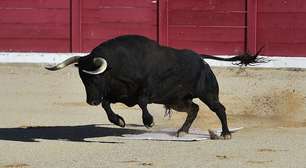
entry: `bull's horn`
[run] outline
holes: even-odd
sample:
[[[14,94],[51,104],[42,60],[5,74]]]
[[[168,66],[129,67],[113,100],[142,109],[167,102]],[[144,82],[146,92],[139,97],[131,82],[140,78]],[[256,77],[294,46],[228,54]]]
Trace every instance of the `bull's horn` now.
[[[95,75],[101,74],[102,73],[106,70],[107,66],[107,62],[104,58],[98,57],[96,58],[94,58],[94,64],[98,66],[99,66],[96,70],[92,71],[82,70],[84,72],[88,74]]]
[[[81,56],[75,56],[71,57],[56,65],[48,65],[44,67],[48,70],[54,71],[59,70],[71,64],[78,62],[78,61],[80,57]]]

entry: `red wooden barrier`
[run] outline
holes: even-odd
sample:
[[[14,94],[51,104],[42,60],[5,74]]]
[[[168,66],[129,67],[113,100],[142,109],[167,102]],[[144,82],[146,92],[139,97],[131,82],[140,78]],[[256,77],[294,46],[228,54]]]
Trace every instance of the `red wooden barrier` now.
[[[265,44],[264,55],[274,55],[278,56],[282,55],[295,56],[306,56],[306,24],[305,20],[306,16],[306,0],[288,0],[284,1],[274,0],[258,0],[257,38],[257,46],[259,47]]]
[[[245,51],[254,52],[265,44],[264,55],[306,56],[306,21],[306,0],[298,0],[283,1],[275,0],[159,0],[52,0],[0,0],[0,51],[29,51],[52,52],[87,52],[103,41],[124,34],[141,34],[154,39],[163,44],[179,48],[187,48],[208,54],[238,54]]]
[[[71,0],[70,8],[71,12],[71,16],[70,20],[71,24],[71,36],[70,34],[71,39],[69,40],[71,40],[70,45],[71,43],[71,48],[70,48],[72,52],[82,52],[82,41],[81,36],[82,32],[81,27],[81,19],[82,13],[81,0]]]
[[[0,51],[41,51],[64,52],[70,52],[70,37],[69,4],[70,0],[29,0],[25,1],[9,0],[0,0]]]
[[[153,39],[157,39],[157,2],[150,0],[92,0],[90,1],[82,1],[82,6],[81,8],[82,12],[81,21],[82,31],[81,35],[82,45],[82,51],[90,51],[94,47],[103,41],[104,41],[123,34],[141,34],[149,37]]]
[[[254,53],[252,54],[256,53],[257,49],[257,6],[258,0],[248,0],[247,3],[247,29],[246,44],[247,44],[246,48],[247,52]]]
[[[245,12],[245,0],[230,0],[232,1],[224,0],[201,0],[203,1],[195,0],[190,0],[187,2],[184,0],[169,0],[168,11],[168,41],[170,46],[181,48],[190,48],[202,53],[213,54],[238,54],[243,52],[245,47]]]

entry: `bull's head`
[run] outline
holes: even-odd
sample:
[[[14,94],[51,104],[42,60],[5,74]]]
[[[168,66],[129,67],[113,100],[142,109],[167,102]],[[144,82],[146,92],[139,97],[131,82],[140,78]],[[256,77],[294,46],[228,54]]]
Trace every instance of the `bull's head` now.
[[[98,57],[92,58],[94,57],[87,56],[85,57],[76,56],[69,58],[58,64],[54,65],[49,65],[45,67],[47,69],[53,71],[59,70],[64,68],[69,65],[74,64],[79,68],[79,71],[80,77],[85,87],[87,98],[87,103],[91,105],[97,105],[101,103],[103,96],[102,92],[103,94],[104,77],[99,75],[100,74],[101,74],[106,70],[107,66],[107,62],[104,58]]]

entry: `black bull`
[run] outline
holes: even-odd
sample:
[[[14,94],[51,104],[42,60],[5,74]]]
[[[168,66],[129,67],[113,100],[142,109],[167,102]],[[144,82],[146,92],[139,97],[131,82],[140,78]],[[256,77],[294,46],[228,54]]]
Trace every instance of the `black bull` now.
[[[177,132],[177,136],[181,136],[189,131],[191,125],[195,119],[200,107],[191,100],[198,98],[207,105],[210,109],[216,113],[222,124],[222,138],[227,139],[232,137],[227,125],[227,119],[224,106],[219,102],[219,87],[215,76],[210,67],[202,58],[215,59],[225,61],[241,61],[237,64],[246,65],[265,61],[257,57],[258,53],[253,56],[247,53],[237,56],[229,58],[223,58],[206,55],[201,55],[189,50],[181,50],[163,46],[160,45],[154,41],[142,36],[132,35],[125,35],[107,41],[101,44],[91,51],[89,55],[82,57],[76,56],[68,59],[57,65],[46,67],[49,70],[57,70],[75,62],[79,70],[79,74],[85,87],[87,98],[87,103],[91,105],[97,105],[101,103],[108,116],[109,121],[119,126],[124,127],[125,123],[124,119],[112,111],[110,104],[119,102],[123,103],[130,107],[138,104],[142,110],[142,117],[144,125],[147,127],[153,126],[153,117],[148,111],[147,104],[153,103],[162,104],[168,109],[173,109],[179,111],[187,112],[187,117],[183,125]]]

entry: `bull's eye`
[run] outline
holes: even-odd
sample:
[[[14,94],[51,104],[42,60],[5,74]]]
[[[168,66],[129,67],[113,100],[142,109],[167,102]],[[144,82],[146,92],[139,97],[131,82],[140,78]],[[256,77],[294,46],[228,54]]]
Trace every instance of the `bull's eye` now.
[[[79,64],[78,63],[73,65],[76,67],[79,68]]]

